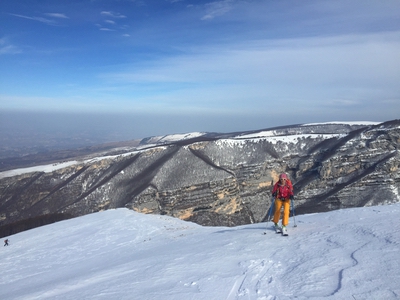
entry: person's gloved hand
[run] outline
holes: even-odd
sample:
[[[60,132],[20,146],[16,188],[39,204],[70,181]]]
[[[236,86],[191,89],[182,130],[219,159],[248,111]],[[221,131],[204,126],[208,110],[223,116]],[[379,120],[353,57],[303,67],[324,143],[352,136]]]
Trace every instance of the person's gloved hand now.
[[[275,192],[271,194],[273,195],[271,196],[276,197],[277,196],[277,192]]]
[[[291,200],[294,200],[294,196],[292,194],[290,197]]]

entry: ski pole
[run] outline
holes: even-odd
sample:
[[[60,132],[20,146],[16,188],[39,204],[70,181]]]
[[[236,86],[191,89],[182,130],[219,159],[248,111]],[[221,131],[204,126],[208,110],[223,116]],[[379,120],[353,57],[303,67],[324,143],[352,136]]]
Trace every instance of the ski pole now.
[[[272,196],[272,200],[271,203],[272,201],[270,208],[269,207],[266,223],[266,230],[268,227],[268,223],[269,223],[272,212],[273,208],[274,210],[275,204],[275,198],[276,197]],[[266,234],[266,232],[263,233]]]
[[[292,196],[291,200],[292,206],[292,213],[294,221],[294,227],[298,227],[297,226],[295,218],[295,214],[294,203],[294,199]]]
[[[271,205],[269,210],[267,222],[268,222],[271,220],[271,216],[273,209],[274,211],[275,205],[275,198],[273,195],[272,198]]]

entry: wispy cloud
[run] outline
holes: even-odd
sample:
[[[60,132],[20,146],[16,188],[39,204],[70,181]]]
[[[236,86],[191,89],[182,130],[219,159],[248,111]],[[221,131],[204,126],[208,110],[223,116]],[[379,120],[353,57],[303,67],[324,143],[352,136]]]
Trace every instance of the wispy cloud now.
[[[64,19],[68,19],[70,18],[65,15],[66,14],[59,13],[46,13],[44,14],[50,17]]]
[[[1,39],[0,40],[0,55],[7,54],[17,54],[23,52],[19,48],[11,44],[6,40],[8,39],[3,38]]]
[[[119,19],[126,18],[126,16],[119,13],[114,12],[110,11],[102,11],[101,14],[102,15],[113,18]]]
[[[224,15],[232,9],[232,0],[222,0],[224,1],[219,1],[213,2],[206,4],[206,14],[200,19],[203,20],[208,20],[213,19],[216,17]]]
[[[119,29],[126,29],[130,26],[126,25],[121,25],[117,24],[120,23],[122,19],[128,18],[126,16],[119,13],[114,12],[110,11],[103,11],[99,14],[108,19],[103,20],[104,24],[105,25],[97,24],[95,25],[99,27],[99,30],[104,31],[116,31]],[[129,34],[124,34],[123,36],[127,37],[131,36]],[[111,19],[116,19],[119,21],[115,21]]]
[[[16,14],[10,13],[10,15],[17,17],[26,19],[43,23],[49,25],[58,25],[57,20],[58,19],[69,19],[69,17],[62,13],[44,13],[43,15],[47,16],[48,17],[29,16],[18,14]]]
[[[10,13],[10,15],[17,17],[26,19],[36,21],[49,25],[55,25],[57,24],[55,20],[42,17],[34,17],[28,16],[17,14]]]

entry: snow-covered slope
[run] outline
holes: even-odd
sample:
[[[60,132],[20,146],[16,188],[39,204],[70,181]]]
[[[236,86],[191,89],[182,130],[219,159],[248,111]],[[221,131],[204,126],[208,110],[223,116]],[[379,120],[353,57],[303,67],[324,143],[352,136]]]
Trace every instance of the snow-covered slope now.
[[[23,232],[9,237],[10,245],[1,249],[0,254],[1,273],[0,278],[1,299],[212,299],[277,299],[398,299],[400,295],[400,225],[398,220],[400,204],[340,210],[327,213],[296,216],[296,228],[292,218],[289,230],[289,237],[281,237],[263,223],[234,227],[205,227],[165,216],[140,214],[125,208],[96,213]]]

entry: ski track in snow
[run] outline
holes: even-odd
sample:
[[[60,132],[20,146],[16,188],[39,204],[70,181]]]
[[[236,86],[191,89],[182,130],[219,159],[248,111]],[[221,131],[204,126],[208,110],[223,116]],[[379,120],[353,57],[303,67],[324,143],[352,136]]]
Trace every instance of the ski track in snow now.
[[[230,300],[347,299],[363,300],[370,299],[398,299],[400,295],[400,262],[398,252],[400,248],[400,226],[398,222],[400,204],[384,206],[341,210],[328,213],[296,216],[298,227],[289,226],[289,237],[284,237],[275,233],[270,222],[265,236],[265,223],[233,227],[205,227],[164,216],[144,215],[124,209],[113,210],[64,221],[17,234],[10,237],[10,246],[0,250],[0,264],[3,270],[0,276],[1,299],[134,299],[170,299],[226,299]]]

